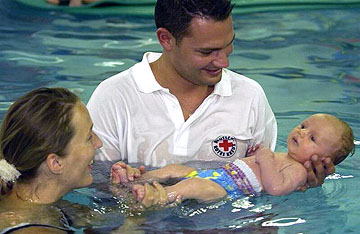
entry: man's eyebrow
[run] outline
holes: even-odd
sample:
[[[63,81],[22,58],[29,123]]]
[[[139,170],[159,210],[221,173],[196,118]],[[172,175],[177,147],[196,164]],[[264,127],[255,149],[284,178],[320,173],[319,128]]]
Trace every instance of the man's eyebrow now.
[[[201,48],[198,50],[218,50],[223,49],[221,48]],[[232,44],[235,39],[235,35],[236,37],[235,33],[231,41],[226,45],[224,46],[226,47],[222,47],[225,48]]]

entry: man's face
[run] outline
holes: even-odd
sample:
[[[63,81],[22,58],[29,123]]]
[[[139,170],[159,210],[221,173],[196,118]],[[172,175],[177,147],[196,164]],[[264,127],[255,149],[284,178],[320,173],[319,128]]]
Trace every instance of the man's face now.
[[[229,66],[228,56],[232,53],[233,47],[232,43],[235,37],[232,24],[232,18],[230,17],[223,21],[215,21],[211,19],[207,19],[196,17],[192,19],[188,32],[188,35],[184,36],[180,42],[173,46],[169,54],[171,61],[179,75],[184,79],[196,85],[201,85],[212,86],[221,81],[222,69]]]

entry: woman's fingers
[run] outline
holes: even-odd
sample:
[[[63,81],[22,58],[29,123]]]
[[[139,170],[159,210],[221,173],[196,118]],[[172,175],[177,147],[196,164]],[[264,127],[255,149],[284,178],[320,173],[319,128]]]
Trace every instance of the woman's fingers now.
[[[168,200],[167,197],[167,193],[165,189],[160,183],[156,182],[153,183],[154,186],[157,190],[157,192],[159,196],[158,200],[159,204],[160,205],[164,206],[166,205]]]

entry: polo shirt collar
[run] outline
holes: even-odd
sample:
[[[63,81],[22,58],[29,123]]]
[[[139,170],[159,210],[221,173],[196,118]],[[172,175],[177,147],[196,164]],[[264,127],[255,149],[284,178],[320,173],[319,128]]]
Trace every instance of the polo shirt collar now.
[[[158,53],[148,52],[146,53],[145,53],[141,62],[136,64],[132,69],[133,77],[136,84],[139,90],[144,93],[151,93],[160,90],[168,90],[160,86],[160,85],[156,80],[151,69],[150,64],[160,58],[161,54],[162,53]]]
[[[216,84],[214,89],[213,94],[221,96],[231,96],[232,94],[231,84],[230,77],[228,73],[227,69],[222,69],[222,77],[220,81]]]
[[[151,69],[150,64],[160,58],[161,53],[148,52],[144,54],[142,61],[134,66],[132,70],[134,80],[139,90],[144,93],[150,93],[161,90],[168,92],[168,89],[161,86],[156,80],[153,74]],[[232,94],[230,78],[226,69],[222,69],[222,78],[220,82],[216,84],[214,89],[213,94],[221,96],[231,96]]]

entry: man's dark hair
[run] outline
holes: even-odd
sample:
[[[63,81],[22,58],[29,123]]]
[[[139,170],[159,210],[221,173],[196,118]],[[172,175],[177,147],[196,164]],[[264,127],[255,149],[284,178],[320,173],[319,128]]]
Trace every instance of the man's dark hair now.
[[[227,19],[230,15],[234,4],[231,4],[231,0],[157,0],[155,8],[155,23],[158,28],[165,28],[173,35],[177,42],[180,42],[182,38],[188,34],[188,29],[193,18],[196,17],[215,20],[216,21],[223,21]]]

